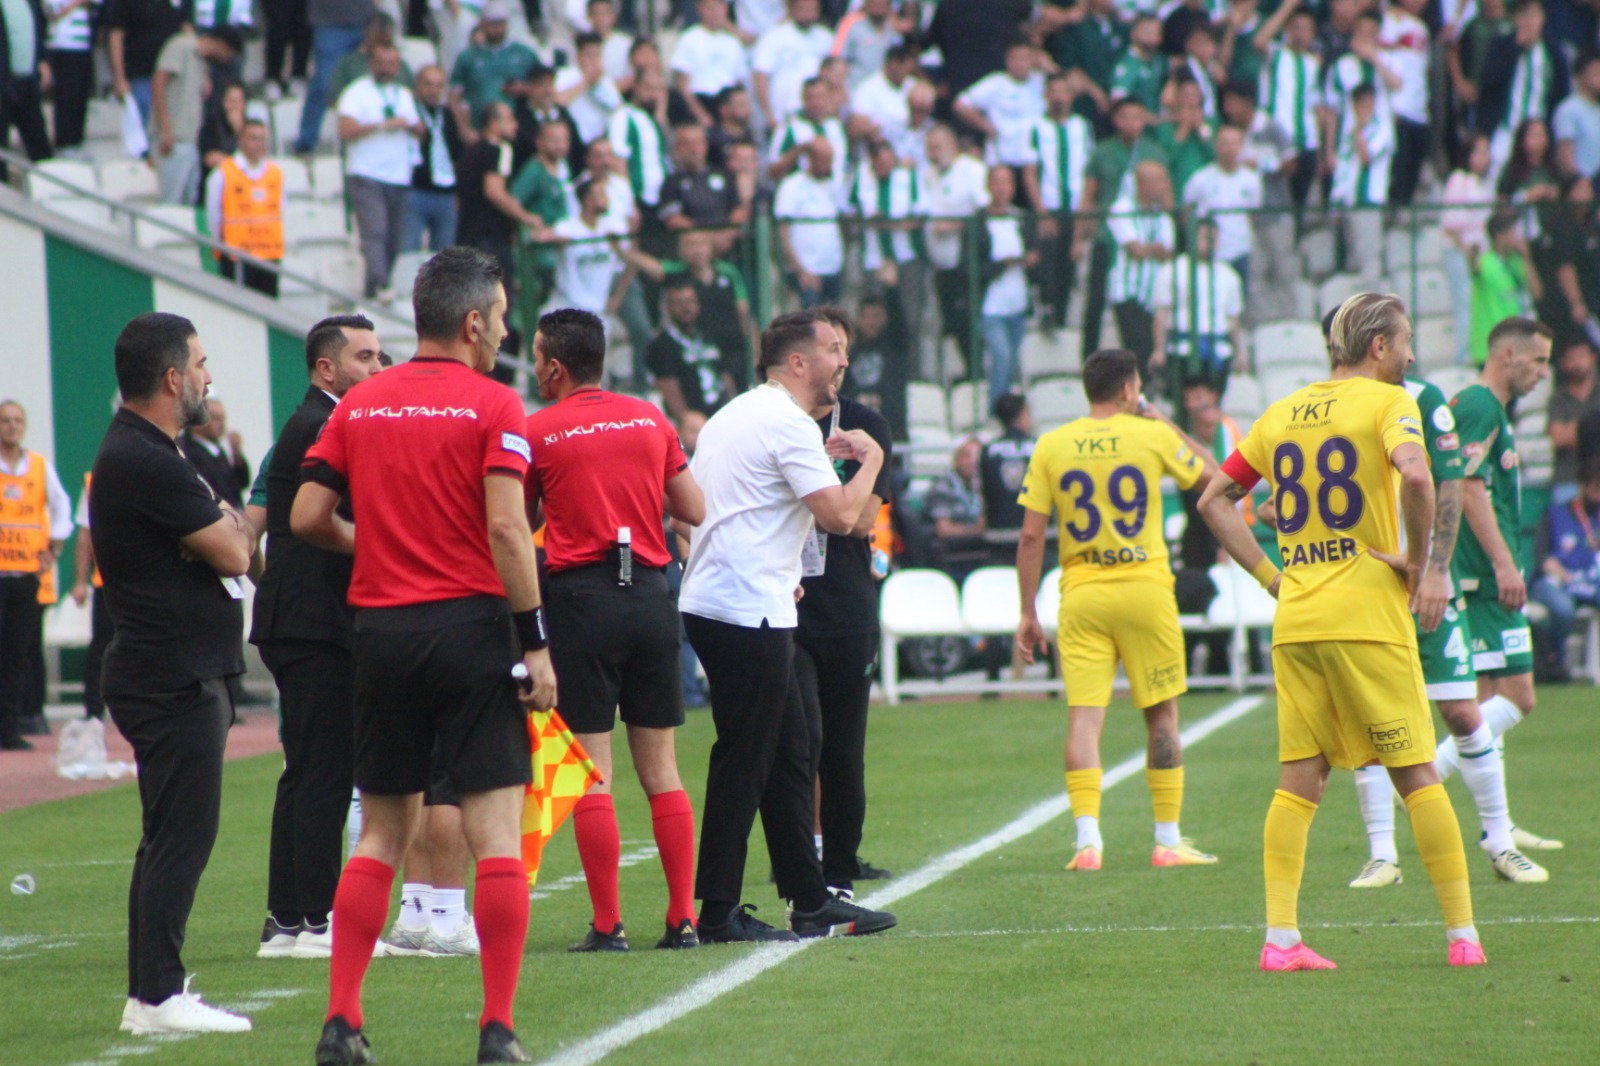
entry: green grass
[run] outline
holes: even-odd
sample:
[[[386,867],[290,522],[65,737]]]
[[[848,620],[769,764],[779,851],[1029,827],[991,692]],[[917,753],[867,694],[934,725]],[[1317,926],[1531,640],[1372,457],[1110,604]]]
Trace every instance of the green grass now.
[[[1313,832],[1300,915],[1309,943],[1341,964],[1333,974],[1263,975],[1254,969],[1261,938],[1260,827],[1276,776],[1272,701],[1191,748],[1183,828],[1223,861],[1216,867],[1157,871],[1148,866],[1150,801],[1139,774],[1105,794],[1106,870],[1069,876],[1070,816],[1000,849],[895,905],[902,924],[882,937],[821,943],[614,1056],[624,1062],[1260,1062],[1594,1062],[1600,1055],[1600,865],[1592,758],[1600,708],[1592,688],[1543,691],[1539,713],[1510,737],[1512,810],[1534,830],[1566,838],[1567,850],[1538,856],[1553,874],[1548,886],[1501,885],[1475,848],[1468,857],[1489,967],[1449,971],[1435,902],[1401,817],[1402,887],[1364,893],[1344,887],[1367,854],[1349,776],[1336,773]],[[229,765],[221,837],[198,896],[184,959],[210,1002],[260,1001],[252,1035],[193,1038],[135,1056],[126,1051],[146,1042],[115,1032],[125,987],[124,898],[139,814],[133,787],[0,815],[0,880],[32,872],[37,894],[0,897],[0,1061],[36,1064],[309,1063],[325,1002],[327,963],[253,959],[264,899],[267,833],[277,760],[268,756]],[[1062,703],[1034,701],[874,708],[869,753],[870,808],[864,853],[901,874],[986,835],[1061,789]],[[622,871],[622,905],[637,948],[628,958],[566,955],[589,917],[581,884],[536,902],[519,997],[518,1032],[533,1054],[551,1056],[748,953],[724,946],[684,954],[644,950],[657,936],[666,897],[654,859]],[[367,1026],[384,1066],[471,1062],[479,997],[477,963],[468,960],[378,960],[366,983]],[[626,852],[650,844],[648,809],[626,766],[619,766],[618,810]],[[697,804],[710,737],[709,715],[694,713],[679,738],[680,762]],[[1109,766],[1142,749],[1140,718],[1125,707],[1111,713],[1102,752]],[[780,921],[757,832],[746,896]],[[545,884],[579,871],[570,829],[547,852]],[[1196,695],[1182,705],[1192,723],[1228,700]],[[1470,802],[1455,780],[1451,795],[1475,838]]]

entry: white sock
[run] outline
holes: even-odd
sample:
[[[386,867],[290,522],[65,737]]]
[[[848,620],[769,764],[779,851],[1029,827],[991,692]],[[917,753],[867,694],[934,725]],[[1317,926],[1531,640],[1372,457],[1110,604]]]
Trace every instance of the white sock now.
[[[347,817],[347,832],[348,856],[353,856],[359,841],[362,823],[362,810],[359,790],[353,790]]]
[[[466,917],[465,888],[444,889],[435,887],[433,891],[430,919],[433,932],[441,936],[449,936],[457,931]]]
[[[1525,716],[1515,703],[1503,696],[1495,695],[1479,705],[1484,724],[1488,726],[1496,739],[1500,738],[1518,724]]]
[[[1475,927],[1470,925],[1466,927],[1447,929],[1447,941],[1452,942],[1465,939],[1475,943],[1480,943],[1479,935]]]
[[[819,859],[823,856],[823,836],[819,833],[814,835],[814,843],[817,855]]]
[[[1469,736],[1455,738],[1460,757],[1460,769],[1463,780],[1473,797],[1481,822],[1490,854],[1496,855],[1512,847],[1511,831],[1512,823],[1509,814],[1503,760],[1489,724],[1486,720]]]
[[[429,927],[429,914],[433,898],[433,890],[430,885],[419,883],[404,883],[403,887],[397,924],[401,929],[412,932],[423,932]]]
[[[1077,833],[1076,848],[1092,847],[1103,850],[1103,843],[1099,827],[1099,821],[1097,817],[1087,816],[1078,816],[1075,820]]]
[[[1436,749],[1435,769],[1439,776],[1441,782],[1447,780],[1459,769],[1460,761],[1460,753],[1456,739],[1452,734],[1439,743]]]
[[[1354,776],[1360,809],[1369,839],[1370,859],[1399,863],[1395,841],[1395,818],[1392,783],[1385,769],[1379,765],[1355,769]]]
[[[1181,845],[1181,839],[1178,822],[1156,822],[1154,832],[1156,844],[1164,847],[1175,848]]]
[[[1270,945],[1282,949],[1290,948],[1301,942],[1302,938],[1298,930],[1273,927],[1268,927],[1266,935],[1266,942]]]

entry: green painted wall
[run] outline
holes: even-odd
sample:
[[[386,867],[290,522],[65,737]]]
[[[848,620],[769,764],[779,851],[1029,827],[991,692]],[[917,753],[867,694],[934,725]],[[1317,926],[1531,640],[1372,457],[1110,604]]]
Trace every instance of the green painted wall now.
[[[300,403],[308,384],[305,360],[305,340],[275,328],[268,327],[268,354],[272,424],[275,438]]]

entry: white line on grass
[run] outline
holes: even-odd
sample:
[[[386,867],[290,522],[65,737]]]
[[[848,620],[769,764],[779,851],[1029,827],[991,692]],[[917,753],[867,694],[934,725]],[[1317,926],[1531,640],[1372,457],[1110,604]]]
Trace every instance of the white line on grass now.
[[[751,981],[819,941],[807,940],[794,943],[756,947],[737,961],[700,978],[659,1003],[629,1017],[543,1061],[542,1066],[587,1066],[674,1022]],[[947,853],[857,902],[869,908],[885,907],[945,878],[961,868],[1046,825],[1071,809],[1067,796],[1059,795],[1031,807],[1011,822],[971,844]],[[1182,732],[1181,737],[1186,748],[1249,713],[1263,702],[1263,696],[1248,696],[1237,699]],[[1105,772],[1101,788],[1108,789],[1136,774],[1146,763],[1142,751]]]
[[[1126,926],[1102,924],[1098,925],[1062,925],[1053,927],[925,932],[905,931],[904,935],[911,939],[971,938],[1065,934],[1216,932],[1261,932],[1261,922],[1250,923],[1222,923],[1214,924]],[[1435,920],[1424,920],[1353,922],[1332,921],[1311,923],[1301,922],[1300,928],[1333,930],[1350,929],[1371,930],[1411,928],[1438,928],[1441,923]],[[1600,916],[1508,916],[1503,918],[1475,920],[1476,926],[1551,925],[1583,925],[1600,924]]]
[[[545,899],[556,893],[585,883],[585,875],[579,871],[536,886],[530,895],[533,900]],[[649,860],[657,856],[659,850],[653,844],[621,854],[618,863],[619,868],[626,868]]]

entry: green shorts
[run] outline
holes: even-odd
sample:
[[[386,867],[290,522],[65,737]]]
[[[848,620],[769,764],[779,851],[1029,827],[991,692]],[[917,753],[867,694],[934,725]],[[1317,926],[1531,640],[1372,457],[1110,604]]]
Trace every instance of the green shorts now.
[[[1470,625],[1464,600],[1459,598],[1447,606],[1441,624],[1430,634],[1418,628],[1417,637],[1427,696],[1434,700],[1477,700],[1476,671],[1474,667]]]
[[[1530,625],[1521,610],[1511,611],[1502,606],[1495,594],[1481,595],[1469,593],[1465,598],[1470,631],[1473,667],[1480,674],[1491,676],[1513,676],[1533,672],[1533,656]]]

